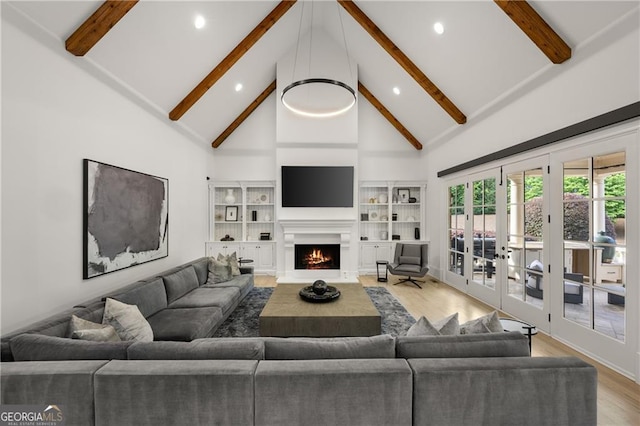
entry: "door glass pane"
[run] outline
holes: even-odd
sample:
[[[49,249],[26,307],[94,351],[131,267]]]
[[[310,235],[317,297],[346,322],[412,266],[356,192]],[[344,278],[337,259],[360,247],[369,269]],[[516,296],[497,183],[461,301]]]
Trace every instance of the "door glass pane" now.
[[[464,275],[464,229],[465,225],[464,208],[464,199],[465,189],[463,184],[449,187],[449,204],[448,208],[449,220],[449,234],[450,238],[449,257],[448,271],[461,275]]]
[[[564,297],[566,318],[618,340],[625,340],[626,256],[626,161],[624,151],[570,162],[564,163],[564,213],[563,218],[565,287]],[[581,282],[582,295],[572,295],[573,284]]]
[[[545,218],[543,214],[543,169],[531,169],[525,171],[509,174],[507,178],[510,202],[508,206],[508,214],[509,278],[508,295],[541,309],[543,308],[544,283],[543,230]]]
[[[473,255],[472,259],[473,275],[472,277],[473,281],[488,288],[495,289],[496,277],[496,265],[495,261],[496,247],[496,208],[495,204],[496,196],[496,178],[490,178],[473,182],[473,217],[472,221],[473,237]]]

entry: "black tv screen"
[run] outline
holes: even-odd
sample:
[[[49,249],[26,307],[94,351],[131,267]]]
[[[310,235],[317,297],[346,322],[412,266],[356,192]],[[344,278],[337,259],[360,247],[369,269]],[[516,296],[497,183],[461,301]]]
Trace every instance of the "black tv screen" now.
[[[353,207],[354,168],[350,166],[282,166],[282,207]]]

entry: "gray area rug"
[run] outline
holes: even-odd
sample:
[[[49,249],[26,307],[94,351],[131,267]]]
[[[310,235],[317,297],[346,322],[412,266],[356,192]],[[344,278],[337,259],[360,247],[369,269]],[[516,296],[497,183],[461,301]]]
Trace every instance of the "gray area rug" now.
[[[248,295],[220,327],[216,331],[213,337],[259,337],[259,315],[272,293],[273,288],[267,287],[254,287]],[[415,321],[412,317],[394,296],[390,294],[385,287],[364,287],[382,317],[382,334],[390,334],[394,336],[403,336]]]

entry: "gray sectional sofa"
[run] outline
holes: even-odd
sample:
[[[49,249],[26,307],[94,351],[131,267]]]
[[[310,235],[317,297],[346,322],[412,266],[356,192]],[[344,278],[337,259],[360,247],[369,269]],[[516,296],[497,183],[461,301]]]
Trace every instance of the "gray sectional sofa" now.
[[[296,338],[208,338],[185,342],[136,342],[127,348],[127,360],[115,360],[14,362],[2,364],[1,387],[1,404],[57,404],[63,408],[67,425],[173,425],[196,424],[239,425],[432,425],[596,425],[597,376],[595,368],[577,358],[529,357],[528,340],[518,332],[460,336],[391,337],[387,335],[358,338],[308,339]]]
[[[2,359],[0,366],[0,405],[57,405],[62,411],[67,425],[182,425],[187,424],[246,425],[547,425],[596,425],[597,369],[577,358],[530,358],[528,339],[519,332],[442,336],[382,336],[343,338],[210,338],[214,331],[253,287],[252,269],[244,267],[240,276],[223,283],[207,284],[207,258],[202,258],[77,306],[50,319],[2,337]],[[137,306],[153,328],[154,342],[90,342],[67,338],[70,314],[100,323],[106,296]]]
[[[208,283],[208,268],[209,258],[203,257],[119,289],[76,306],[59,314],[1,337],[1,361],[22,360],[26,361],[82,359],[126,359],[126,349],[133,342],[92,342],[69,338],[69,323],[72,314],[89,321],[101,323],[106,297],[112,298],[127,304],[136,305],[151,326],[155,340],[166,341],[188,341],[211,336],[254,286],[253,267],[240,267],[241,275],[220,283]]]

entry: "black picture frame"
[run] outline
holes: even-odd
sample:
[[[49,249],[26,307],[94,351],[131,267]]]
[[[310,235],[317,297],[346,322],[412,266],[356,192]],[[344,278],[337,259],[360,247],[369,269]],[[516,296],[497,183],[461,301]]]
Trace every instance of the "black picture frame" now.
[[[225,221],[232,222],[237,222],[238,220],[238,206],[226,206],[225,209]]]
[[[83,279],[89,279],[168,256],[168,207],[169,183],[168,179],[159,177],[88,159],[83,159]]]
[[[398,194],[398,202],[401,203],[407,203],[409,202],[410,194],[410,189],[408,188],[398,188],[397,192]]]

